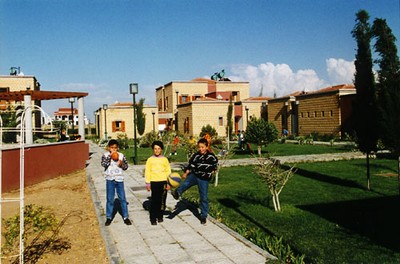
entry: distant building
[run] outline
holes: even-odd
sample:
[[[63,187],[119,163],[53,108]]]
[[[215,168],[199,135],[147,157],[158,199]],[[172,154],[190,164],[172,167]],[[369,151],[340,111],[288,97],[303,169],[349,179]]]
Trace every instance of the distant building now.
[[[249,82],[243,82],[219,81],[202,78],[197,78],[190,81],[174,81],[156,88],[156,99],[159,116],[159,122],[162,130],[178,130],[195,136],[201,132],[201,127],[208,124],[216,128],[218,135],[224,135],[225,131],[229,101],[231,98],[234,105],[244,99],[249,97]],[[237,116],[235,123],[241,125],[241,116]]]
[[[116,139],[119,134],[126,134],[128,138],[134,138],[133,109],[133,103],[123,103],[117,102],[107,106],[106,110],[103,107],[99,108],[95,111],[95,119],[96,135],[101,138],[111,138]],[[143,112],[145,115],[145,129],[144,133],[152,132],[153,130],[158,132],[158,119],[157,110],[155,106],[143,105]],[[137,132],[137,137],[141,137],[140,136]]]
[[[64,121],[68,122],[69,126],[70,124],[71,126],[73,121],[74,126],[77,126],[78,124],[78,109],[74,108],[71,112],[71,108],[59,108],[58,111],[54,112],[54,119],[52,120],[59,121]],[[84,119],[84,124],[88,126],[89,122],[85,114]],[[72,121],[71,120],[71,113],[73,113]]]
[[[353,129],[351,120],[352,106],[356,92],[354,85],[350,84],[345,84],[328,87],[312,92],[300,91],[279,98],[259,97],[249,97],[250,91],[249,82],[233,82],[226,78],[214,79],[197,78],[190,81],[173,81],[156,88],[156,107],[145,106],[146,120],[146,133],[152,130],[163,131],[174,130],[189,136],[198,136],[203,126],[210,125],[215,128],[219,136],[226,136],[227,117],[230,101],[233,106],[232,120],[234,133],[240,130],[246,130],[248,122],[252,117],[260,118],[273,123],[281,133],[285,128],[290,135],[305,136],[314,133],[343,137],[347,133],[351,133]],[[126,132],[129,138],[133,138],[133,115],[132,104],[120,104],[109,105],[108,110],[100,108],[96,111],[96,123],[97,133],[101,138],[105,132],[104,124],[107,120],[107,132],[110,137],[116,137],[118,132]],[[151,115],[155,119],[150,119]]]
[[[351,120],[352,108],[352,102],[355,100],[356,90],[353,84],[344,84],[324,88],[313,92],[297,92],[287,96],[268,100],[267,117],[268,121],[274,123],[279,132],[286,128],[290,134],[304,136],[313,133],[332,135],[342,137],[346,133],[350,133],[353,129]]]
[[[21,72],[20,72],[19,68],[12,67],[11,70],[10,75],[6,76],[0,76],[0,93],[9,92],[15,92],[31,90],[32,91],[40,91],[40,84],[34,76],[26,76]],[[5,100],[0,100],[0,111],[5,111],[10,108],[15,108],[19,106],[23,106],[23,101]],[[41,122],[41,115],[34,112],[33,115],[33,127],[40,128]],[[32,100],[32,105],[41,106],[41,102],[39,101]]]

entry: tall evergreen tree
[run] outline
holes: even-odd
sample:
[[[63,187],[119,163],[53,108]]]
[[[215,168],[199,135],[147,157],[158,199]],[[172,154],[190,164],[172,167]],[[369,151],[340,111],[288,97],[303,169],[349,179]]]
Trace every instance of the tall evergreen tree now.
[[[143,111],[143,107],[145,99],[143,98],[141,98],[136,106],[137,124],[137,130],[139,134],[139,135],[143,135],[143,134],[145,130],[146,117],[144,112]]]
[[[372,58],[370,44],[372,36],[372,31],[369,22],[369,14],[364,10],[360,10],[356,15],[356,24],[352,32],[352,34],[357,43],[357,50],[355,64],[356,71],[354,83],[357,93],[355,102],[353,107],[354,111],[354,122],[357,142],[360,150],[366,154],[367,172],[367,186],[370,190],[370,169],[369,160],[371,153],[377,149],[378,132],[376,99],[375,90],[375,83],[372,68]]]
[[[226,134],[229,139],[233,138],[232,137],[233,124],[232,120],[233,116],[233,107],[232,96],[230,96],[230,99],[228,108],[227,117],[227,121]]]
[[[379,74],[377,86],[378,102],[381,138],[386,148],[389,148],[398,158],[398,173],[399,193],[400,191],[400,139],[399,135],[400,127],[400,62],[397,54],[396,39],[391,30],[387,25],[386,20],[377,18],[374,21],[372,29],[376,40],[374,47],[380,58],[376,60],[380,67],[378,71]]]

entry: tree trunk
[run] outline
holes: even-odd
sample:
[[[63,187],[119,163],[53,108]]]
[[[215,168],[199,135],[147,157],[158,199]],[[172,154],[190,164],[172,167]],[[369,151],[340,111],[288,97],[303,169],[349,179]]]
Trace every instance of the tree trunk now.
[[[398,156],[398,181],[399,195],[400,197],[400,156]]]
[[[215,181],[214,185],[215,187],[219,184],[218,183],[219,169],[218,168],[215,174]]]
[[[370,155],[369,151],[366,155],[367,169],[367,187],[369,191],[370,189],[370,163],[369,161]]]
[[[272,201],[274,206],[274,210],[277,211],[277,207],[275,194],[274,190],[271,189],[270,192],[272,197]]]
[[[262,150],[261,146],[259,146],[257,147],[258,151],[258,156],[261,157],[261,150]]]
[[[276,210],[280,212],[281,210],[279,198],[279,194],[277,193],[275,194],[276,198],[276,201],[278,210]]]

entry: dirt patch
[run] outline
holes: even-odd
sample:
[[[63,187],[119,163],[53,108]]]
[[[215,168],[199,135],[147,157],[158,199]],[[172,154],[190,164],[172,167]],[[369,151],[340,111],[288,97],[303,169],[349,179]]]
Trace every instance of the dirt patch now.
[[[89,263],[104,264],[109,263],[104,242],[100,232],[99,225],[87,181],[85,171],[83,170],[78,172],[53,179],[31,186],[25,188],[25,205],[32,204],[53,208],[52,209],[59,221],[65,219],[65,223],[60,227],[59,236],[69,242],[70,247],[59,254],[55,253],[47,253],[42,256],[37,263],[58,263]],[[4,219],[19,213],[19,202],[8,202],[2,204],[2,213],[1,217]],[[3,198],[18,198],[19,191],[15,192],[3,193]],[[6,260],[2,259],[2,263],[10,263]]]

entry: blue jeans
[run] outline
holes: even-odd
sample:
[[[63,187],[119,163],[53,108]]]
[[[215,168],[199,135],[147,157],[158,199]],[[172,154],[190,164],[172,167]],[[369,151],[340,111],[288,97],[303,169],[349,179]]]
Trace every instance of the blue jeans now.
[[[202,218],[206,218],[208,214],[209,210],[208,193],[208,187],[209,181],[205,180],[203,180],[195,176],[195,174],[191,173],[190,173],[185,180],[176,190],[180,197],[186,190],[195,185],[198,185],[198,189],[200,198],[200,206],[201,214],[200,214]]]
[[[106,218],[112,219],[113,215],[114,208],[114,204],[115,192],[116,192],[120,203],[122,216],[124,219],[129,217],[128,213],[126,197],[125,196],[124,186],[124,182],[118,182],[114,180],[106,180],[106,194],[107,198],[106,205]]]

